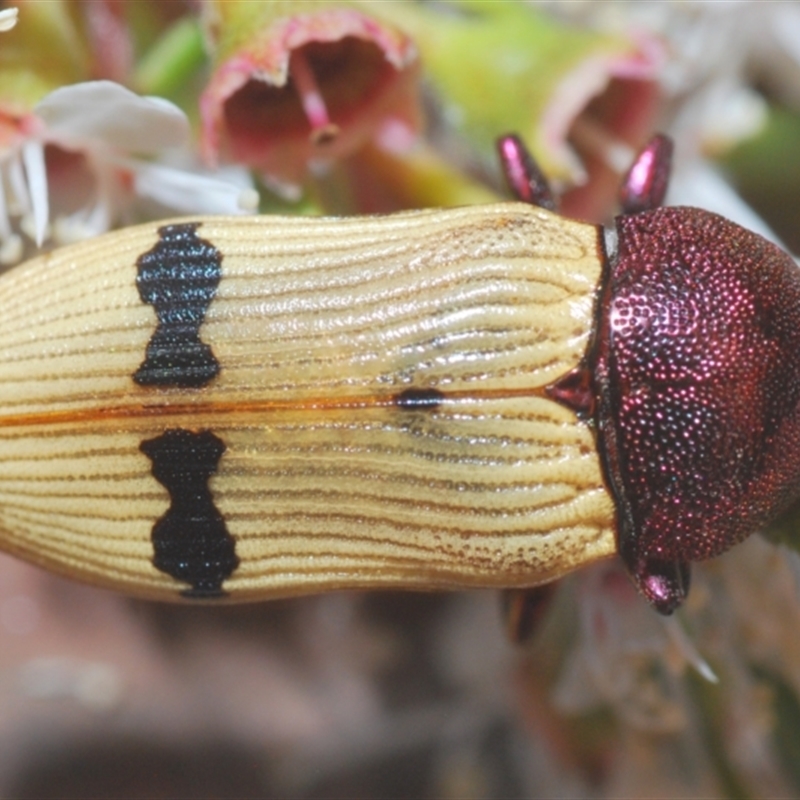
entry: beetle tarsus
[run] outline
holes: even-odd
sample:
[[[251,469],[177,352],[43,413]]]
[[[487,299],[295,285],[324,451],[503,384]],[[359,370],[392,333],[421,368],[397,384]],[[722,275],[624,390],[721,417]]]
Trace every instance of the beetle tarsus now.
[[[639,153],[624,178],[620,191],[620,203],[623,213],[632,214],[655,209],[663,205],[669,182],[673,149],[673,141],[663,134],[656,134]]]
[[[518,200],[556,212],[558,203],[546,177],[524,144],[521,138],[515,134],[507,134],[497,139],[497,149],[503,172],[510,190]]]

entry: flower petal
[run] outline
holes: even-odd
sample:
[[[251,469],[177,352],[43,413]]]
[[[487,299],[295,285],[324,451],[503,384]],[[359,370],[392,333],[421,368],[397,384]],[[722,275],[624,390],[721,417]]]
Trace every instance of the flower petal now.
[[[106,143],[107,148],[142,154],[156,154],[167,148],[185,144],[189,140],[190,130],[186,116],[178,107],[163,99],[154,97],[142,97],[115,83],[108,81],[93,81],[62,87],[50,93],[33,110],[46,123],[50,137],[64,146],[77,147],[87,140]]]
[[[22,156],[26,174],[28,189],[33,217],[36,244],[40,247],[43,242],[46,234],[49,216],[48,186],[43,146],[37,141],[29,141],[22,147]]]
[[[18,9],[13,7],[6,9],[0,11],[0,32],[11,30],[16,25],[18,16]]]
[[[129,161],[128,165],[133,175],[134,190],[137,195],[150,199],[179,213],[206,214],[239,214],[251,212],[257,208],[258,197],[247,174],[240,170],[230,170],[220,171],[212,175],[186,171],[161,164],[141,162],[135,165]]]

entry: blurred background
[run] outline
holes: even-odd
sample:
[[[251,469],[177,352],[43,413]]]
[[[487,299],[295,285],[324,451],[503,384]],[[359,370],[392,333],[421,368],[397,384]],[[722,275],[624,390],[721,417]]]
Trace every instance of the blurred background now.
[[[694,571],[691,599],[673,618],[660,618],[638,597],[618,564],[608,561],[567,578],[542,595],[529,642],[508,641],[498,594],[339,594],[225,608],[171,606],[138,601],[75,584],[0,555],[0,798],[275,798],[794,797],[800,795],[800,562],[794,548],[795,514]],[[599,223],[613,220],[619,182],[637,149],[657,130],[670,134],[677,144],[669,204],[693,204],[717,211],[800,252],[800,4],[795,2],[469,2],[152,2],[148,0],[55,0],[0,4],[0,8],[0,263],[9,266],[38,251],[135,222],[184,213],[356,214],[507,199],[493,147],[497,135],[520,133],[563,196],[562,213]]]

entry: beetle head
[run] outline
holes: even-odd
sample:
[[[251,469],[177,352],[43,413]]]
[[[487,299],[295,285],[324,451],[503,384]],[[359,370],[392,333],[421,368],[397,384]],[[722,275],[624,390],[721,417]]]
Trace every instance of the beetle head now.
[[[766,524],[800,495],[800,270],[791,258],[767,240],[712,213],[692,208],[671,207],[617,218],[618,251],[611,261],[608,283],[602,299],[594,376],[598,394],[597,413],[598,439],[608,478],[617,499],[619,550],[638,587],[660,612],[669,613],[684,599],[688,585],[688,562],[718,555]]]

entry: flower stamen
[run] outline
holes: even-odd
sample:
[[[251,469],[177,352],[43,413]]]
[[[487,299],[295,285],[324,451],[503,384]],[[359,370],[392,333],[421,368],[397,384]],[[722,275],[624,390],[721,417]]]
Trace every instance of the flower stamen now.
[[[340,132],[339,126],[332,122],[318,83],[309,62],[301,48],[292,52],[290,64],[290,74],[297,90],[302,107],[312,129],[309,139],[314,146],[324,146],[332,143],[338,136]]]
[[[8,163],[7,175],[8,179],[8,192],[7,196],[9,213],[13,216],[20,216],[30,212],[30,202],[23,170],[21,162],[18,157],[12,157]]]
[[[0,168],[0,241],[3,241],[12,234],[11,219],[10,221],[9,212],[6,200],[6,182],[3,173],[2,168]]]
[[[49,217],[48,182],[43,148],[40,142],[34,140],[26,143],[22,149],[22,157],[26,174],[32,213],[33,231],[32,239],[36,242],[37,246],[41,246],[46,236]]]

